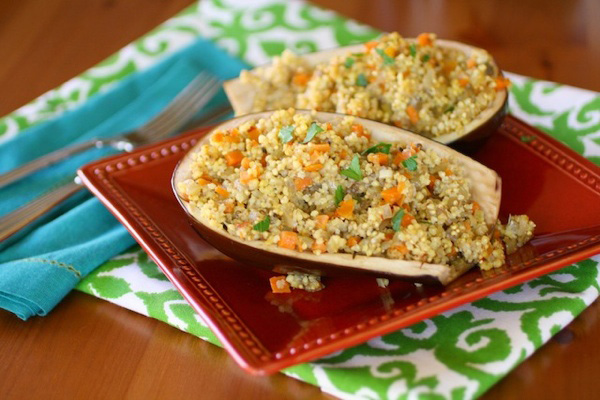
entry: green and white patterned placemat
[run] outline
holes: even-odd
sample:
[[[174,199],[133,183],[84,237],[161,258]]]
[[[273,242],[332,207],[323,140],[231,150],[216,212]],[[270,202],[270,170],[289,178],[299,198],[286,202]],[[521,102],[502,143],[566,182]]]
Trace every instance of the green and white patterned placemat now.
[[[384,398],[471,399],[480,395],[565,326],[600,294],[600,257],[596,256],[551,274],[458,308],[410,327],[339,352],[312,363],[300,365],[286,370],[286,374],[319,386],[326,392],[341,398],[379,399]],[[129,74],[147,67],[190,43],[199,36],[211,38],[231,53],[254,65],[262,64],[285,48],[305,52],[365,41],[377,36],[378,31],[300,1],[253,0],[251,7],[245,0],[206,0],[189,8],[95,67],[0,120],[0,141],[14,136],[26,128],[75,107]],[[156,318],[218,345],[218,340],[143,251],[137,246],[100,267],[79,284],[78,289],[140,313]],[[595,163],[600,165],[600,96],[594,92],[508,74],[513,82],[510,101],[513,114],[549,133]]]

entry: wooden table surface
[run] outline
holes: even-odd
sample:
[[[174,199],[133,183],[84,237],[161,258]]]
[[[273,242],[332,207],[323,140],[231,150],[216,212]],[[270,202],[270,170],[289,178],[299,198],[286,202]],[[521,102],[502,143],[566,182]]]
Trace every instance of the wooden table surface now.
[[[28,399],[79,398],[261,398],[319,399],[328,397],[315,387],[281,375],[263,378],[250,376],[241,371],[223,350],[167,325],[81,293],[73,292],[49,315],[24,322],[6,312],[0,312],[0,398]],[[596,0],[565,1],[561,0],[442,1],[317,0],[320,4],[383,30],[395,30],[408,37],[424,31],[435,31],[440,37],[468,42],[488,49],[504,70],[600,91],[600,2]],[[145,0],[2,0],[0,4],[0,80],[0,115],[4,115],[94,65],[190,4],[192,0],[149,1]],[[484,395],[485,399],[599,398],[600,389],[600,303],[596,302],[559,334]]]

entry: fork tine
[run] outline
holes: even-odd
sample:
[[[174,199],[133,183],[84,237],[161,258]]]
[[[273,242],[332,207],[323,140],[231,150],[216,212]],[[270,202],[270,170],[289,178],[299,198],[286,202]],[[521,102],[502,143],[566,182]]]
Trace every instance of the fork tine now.
[[[164,109],[160,111],[158,115],[153,118],[143,126],[138,129],[138,131],[155,130],[157,126],[162,125],[162,121],[166,118],[168,118],[173,111],[178,109],[183,104],[187,103],[191,97],[193,97],[206,82],[211,77],[204,71],[202,71],[179,93],[175,97]]]
[[[177,129],[180,124],[184,123],[186,119],[192,115],[214,95],[219,88],[219,81],[203,72],[196,77],[161,113],[148,124],[137,130],[142,135],[146,141],[159,138]]]
[[[179,107],[173,108],[155,123],[143,128],[141,132],[147,140],[157,140],[176,130],[186,122],[191,116],[197,112],[199,108],[206,104],[220,88],[220,84],[218,80],[211,78],[205,84],[189,97],[186,96],[185,101],[178,102]]]

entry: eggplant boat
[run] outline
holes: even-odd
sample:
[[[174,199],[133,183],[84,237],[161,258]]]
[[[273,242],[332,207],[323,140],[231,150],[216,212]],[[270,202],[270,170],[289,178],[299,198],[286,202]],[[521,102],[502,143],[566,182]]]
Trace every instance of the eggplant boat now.
[[[240,77],[226,82],[224,88],[237,116],[253,112],[291,108],[347,114],[391,124],[446,144],[457,142],[464,145],[480,142],[499,127],[507,111],[507,88],[509,81],[504,77],[491,56],[485,50],[457,42],[437,39],[434,34],[421,34],[415,39],[404,39],[396,33],[389,33],[376,41],[298,56],[286,50],[270,64],[242,72]]]
[[[494,171],[460,153],[432,140],[386,124],[339,114],[288,109],[247,115],[230,120],[218,126],[200,140],[184,157],[175,170],[172,183],[175,194],[201,237],[226,255],[252,265],[269,268],[277,272],[296,272],[320,275],[337,275],[358,272],[422,282],[448,283],[476,264],[485,269],[502,266],[505,259],[503,240],[505,229],[497,223],[501,194],[501,180]],[[521,245],[531,237],[534,225],[525,217],[510,229],[512,244]]]

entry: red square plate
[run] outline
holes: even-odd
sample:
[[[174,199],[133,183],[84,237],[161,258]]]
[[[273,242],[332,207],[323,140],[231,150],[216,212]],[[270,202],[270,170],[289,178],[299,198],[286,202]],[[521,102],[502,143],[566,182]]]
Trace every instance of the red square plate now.
[[[600,169],[543,133],[509,116],[501,127],[474,157],[499,173],[503,180],[501,217],[505,220],[508,214],[528,214],[537,224],[536,235],[531,242],[511,257],[505,267],[484,274],[477,269],[472,270],[447,287],[419,286],[395,280],[385,289],[378,287],[373,277],[324,278],[325,289],[314,294],[296,290],[289,294],[273,295],[270,291],[269,271],[232,261],[203,242],[188,222],[171,189],[171,175],[175,166],[185,153],[208,129],[198,130],[133,152],[98,161],[82,168],[79,173],[87,186],[126,227],[220,339],[227,350],[244,369],[255,374],[270,374],[292,365],[308,361],[412,324],[457,306],[550,272],[600,252]],[[525,137],[535,136],[534,140],[520,140]]]

